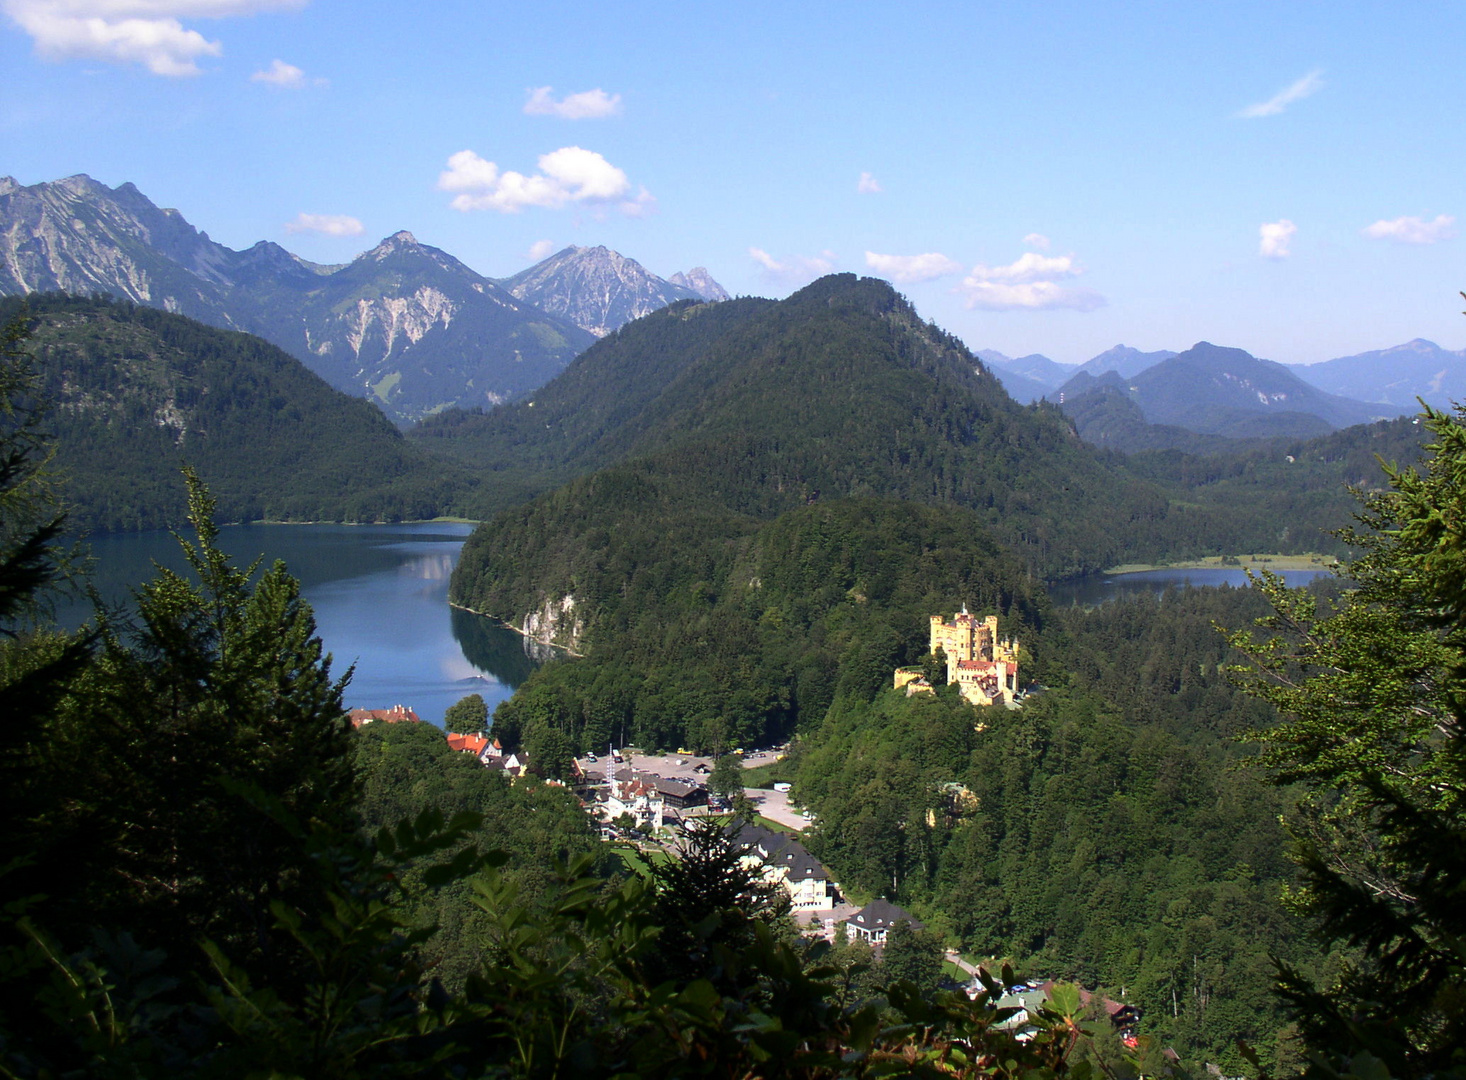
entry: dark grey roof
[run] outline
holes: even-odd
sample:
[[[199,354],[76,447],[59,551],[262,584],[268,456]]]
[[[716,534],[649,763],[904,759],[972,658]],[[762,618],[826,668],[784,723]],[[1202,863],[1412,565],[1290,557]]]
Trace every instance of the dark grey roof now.
[[[919,930],[924,929],[924,924],[906,911],[884,899],[877,899],[862,909],[847,921],[869,931],[888,929],[897,922],[905,921],[911,925],[912,929]]]

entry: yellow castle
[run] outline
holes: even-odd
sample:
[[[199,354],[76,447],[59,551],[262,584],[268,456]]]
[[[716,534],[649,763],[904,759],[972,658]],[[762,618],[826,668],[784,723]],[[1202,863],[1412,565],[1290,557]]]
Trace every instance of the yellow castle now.
[[[958,686],[963,698],[976,705],[989,705],[999,702],[1011,706],[1017,692],[1019,645],[1014,639],[998,639],[998,618],[994,614],[981,619],[968,613],[966,607],[949,622],[941,616],[930,616],[930,650],[934,655],[939,649],[945,654],[947,666],[947,682]],[[908,694],[934,691],[923,677],[920,666],[896,669],[894,683],[896,688],[906,687]]]

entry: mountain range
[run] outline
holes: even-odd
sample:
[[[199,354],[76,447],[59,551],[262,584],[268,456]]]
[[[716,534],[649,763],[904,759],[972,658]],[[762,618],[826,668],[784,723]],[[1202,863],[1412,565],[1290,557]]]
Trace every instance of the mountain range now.
[[[1302,378],[1328,392],[1374,403],[1386,404],[1407,412],[1418,410],[1417,397],[1438,408],[1450,409],[1452,402],[1466,400],[1466,349],[1451,352],[1425,339],[1415,339],[1402,345],[1340,358],[1295,369]]]
[[[1056,392],[1062,408],[1071,415],[1082,398],[1096,392],[1119,394],[1135,404],[1147,424],[1171,426],[1200,434],[1234,438],[1307,437],[1392,416],[1395,410],[1328,394],[1303,381],[1291,367],[1255,358],[1242,350],[1201,342],[1126,379],[1113,369],[1097,377],[1081,371]]]
[[[1448,409],[1454,401],[1466,400],[1466,350],[1450,351],[1422,338],[1404,344],[1308,365],[1281,365],[1303,382],[1332,395],[1375,406],[1391,406],[1374,412],[1391,415],[1417,412],[1417,397],[1438,408]],[[1113,370],[1123,379],[1131,379],[1178,355],[1170,350],[1145,352],[1119,344],[1080,365],[1062,364],[1036,353],[1015,359],[995,350],[980,350],[976,353],[1018,401],[1033,402],[1044,396],[1056,401],[1059,391],[1067,395],[1088,385],[1065,386],[1078,374],[1100,375]]]
[[[344,266],[312,264],[265,240],[242,252],[214,242],[174,210],[160,209],[130,183],[114,189],[80,174],[57,182],[25,186],[0,177],[0,296],[40,292],[103,293],[194,318],[211,325],[255,333],[287,350],[336,388],[371,399],[398,423],[408,423],[448,407],[491,406],[524,395],[549,380],[598,336],[653,307],[682,297],[727,296],[702,267],[690,271],[675,284],[604,248],[567,249],[503,284],[478,274],[444,251],[419,243],[408,231],[397,232]],[[536,296],[567,314],[547,310],[528,297]]]

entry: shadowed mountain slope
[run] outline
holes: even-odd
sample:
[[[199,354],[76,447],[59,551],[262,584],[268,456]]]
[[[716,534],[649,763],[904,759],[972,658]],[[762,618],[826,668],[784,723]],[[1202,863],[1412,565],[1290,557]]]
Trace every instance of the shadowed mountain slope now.
[[[186,461],[209,484],[223,520],[400,520],[443,514],[469,484],[462,471],[433,461],[406,441],[383,414],[365,401],[337,392],[279,348],[249,335],[218,330],[177,315],[110,301],[41,294],[27,302],[33,330],[27,345],[35,357],[44,393],[54,407],[46,426],[55,438],[57,467],[65,474],[73,526],[80,531],[143,529],[182,524],[185,499],[179,468]],[[22,309],[19,300],[2,300],[0,317],[7,321]]]
[[[656,498],[762,519],[820,499],[879,496],[967,506],[1042,573],[1056,576],[1119,562],[1138,535],[1154,546],[1162,534],[1193,531],[1189,520],[1171,521],[1164,493],[1099,460],[1055,408],[1018,406],[960,342],[917,317],[906,302],[881,281],[840,274],[822,279],[781,302],[741,300],[715,305],[677,305],[633,323],[585,352],[565,373],[528,400],[480,416],[450,415],[421,426],[413,436],[492,474],[486,485],[507,502],[607,466],[656,490]],[[578,532],[573,496],[558,491],[565,517],[559,528]]]

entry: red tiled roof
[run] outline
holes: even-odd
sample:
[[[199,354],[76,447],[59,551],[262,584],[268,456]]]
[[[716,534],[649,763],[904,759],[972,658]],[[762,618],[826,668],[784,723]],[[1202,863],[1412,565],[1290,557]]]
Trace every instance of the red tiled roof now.
[[[414,711],[400,704],[389,709],[351,709],[348,715],[353,728],[359,728],[366,724],[378,721],[388,723],[399,723],[403,722],[420,723],[420,719]]]
[[[449,733],[446,737],[446,741],[452,750],[480,755],[488,744],[488,740],[481,734],[471,734]]]

